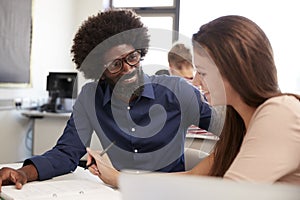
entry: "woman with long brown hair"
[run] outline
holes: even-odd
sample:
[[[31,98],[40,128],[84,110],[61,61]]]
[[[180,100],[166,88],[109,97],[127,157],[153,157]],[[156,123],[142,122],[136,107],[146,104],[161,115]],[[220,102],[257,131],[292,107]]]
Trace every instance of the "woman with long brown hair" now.
[[[226,105],[226,116],[223,130],[213,152],[210,156],[187,173],[194,174],[217,176],[239,181],[264,182],[268,183],[281,182],[300,184],[300,95],[281,93],[278,85],[276,68],[271,45],[267,37],[260,27],[252,21],[242,16],[231,15],[218,18],[200,27],[199,31],[193,35],[194,61],[198,74],[208,87],[212,105]]]
[[[268,183],[283,182],[300,186],[300,96],[295,94],[285,94],[280,91],[277,79],[277,72],[270,43],[268,39],[260,27],[250,20],[244,17],[231,15],[218,18],[202,26],[198,32],[193,35],[194,62],[201,84],[205,84],[210,104],[214,106],[226,106],[226,114],[224,126],[219,139],[212,153],[191,170],[179,174],[205,175],[221,177],[237,181],[244,181]],[[100,175],[109,179],[108,183],[117,183],[118,176],[113,168],[109,167],[101,157],[97,162]],[[93,152],[87,151],[93,156]]]

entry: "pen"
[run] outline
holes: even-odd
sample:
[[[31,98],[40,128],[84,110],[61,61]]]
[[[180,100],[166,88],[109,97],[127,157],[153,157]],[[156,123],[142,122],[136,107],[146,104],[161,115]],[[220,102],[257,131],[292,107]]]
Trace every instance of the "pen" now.
[[[115,141],[113,141],[113,142],[102,151],[101,151],[99,155],[102,156],[115,144]],[[85,169],[87,169],[94,164],[96,164],[96,162],[94,158],[91,163],[89,165],[85,166]]]

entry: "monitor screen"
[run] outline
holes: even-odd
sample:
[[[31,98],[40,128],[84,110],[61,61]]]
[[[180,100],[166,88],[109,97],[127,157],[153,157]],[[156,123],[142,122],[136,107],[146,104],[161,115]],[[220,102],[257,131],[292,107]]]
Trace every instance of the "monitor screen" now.
[[[75,72],[50,72],[48,76],[47,77],[47,88],[46,88],[49,93],[50,98],[51,97],[55,96],[61,98],[76,98],[77,96],[77,73]]]

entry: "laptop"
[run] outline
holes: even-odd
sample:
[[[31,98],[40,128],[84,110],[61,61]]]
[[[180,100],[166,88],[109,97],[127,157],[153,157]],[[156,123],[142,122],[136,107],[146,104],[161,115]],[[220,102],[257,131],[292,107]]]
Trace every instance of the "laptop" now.
[[[123,200],[170,200],[197,200],[201,199],[206,200],[255,200],[300,200],[300,187],[281,184],[257,184],[246,182],[236,182],[219,178],[187,175],[164,174],[160,173],[134,172],[130,172],[126,171],[121,173],[119,183],[121,194]]]

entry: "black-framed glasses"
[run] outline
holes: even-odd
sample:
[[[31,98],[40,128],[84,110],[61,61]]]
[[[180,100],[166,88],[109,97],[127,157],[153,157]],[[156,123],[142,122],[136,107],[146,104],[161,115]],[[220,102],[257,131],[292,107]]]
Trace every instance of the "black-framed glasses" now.
[[[120,72],[123,68],[123,62],[127,62],[125,63],[131,66],[135,66],[138,62],[139,63],[141,59],[141,50],[135,50],[131,52],[124,57],[122,58],[116,59],[104,65],[104,68],[108,69],[109,72],[113,74]]]

